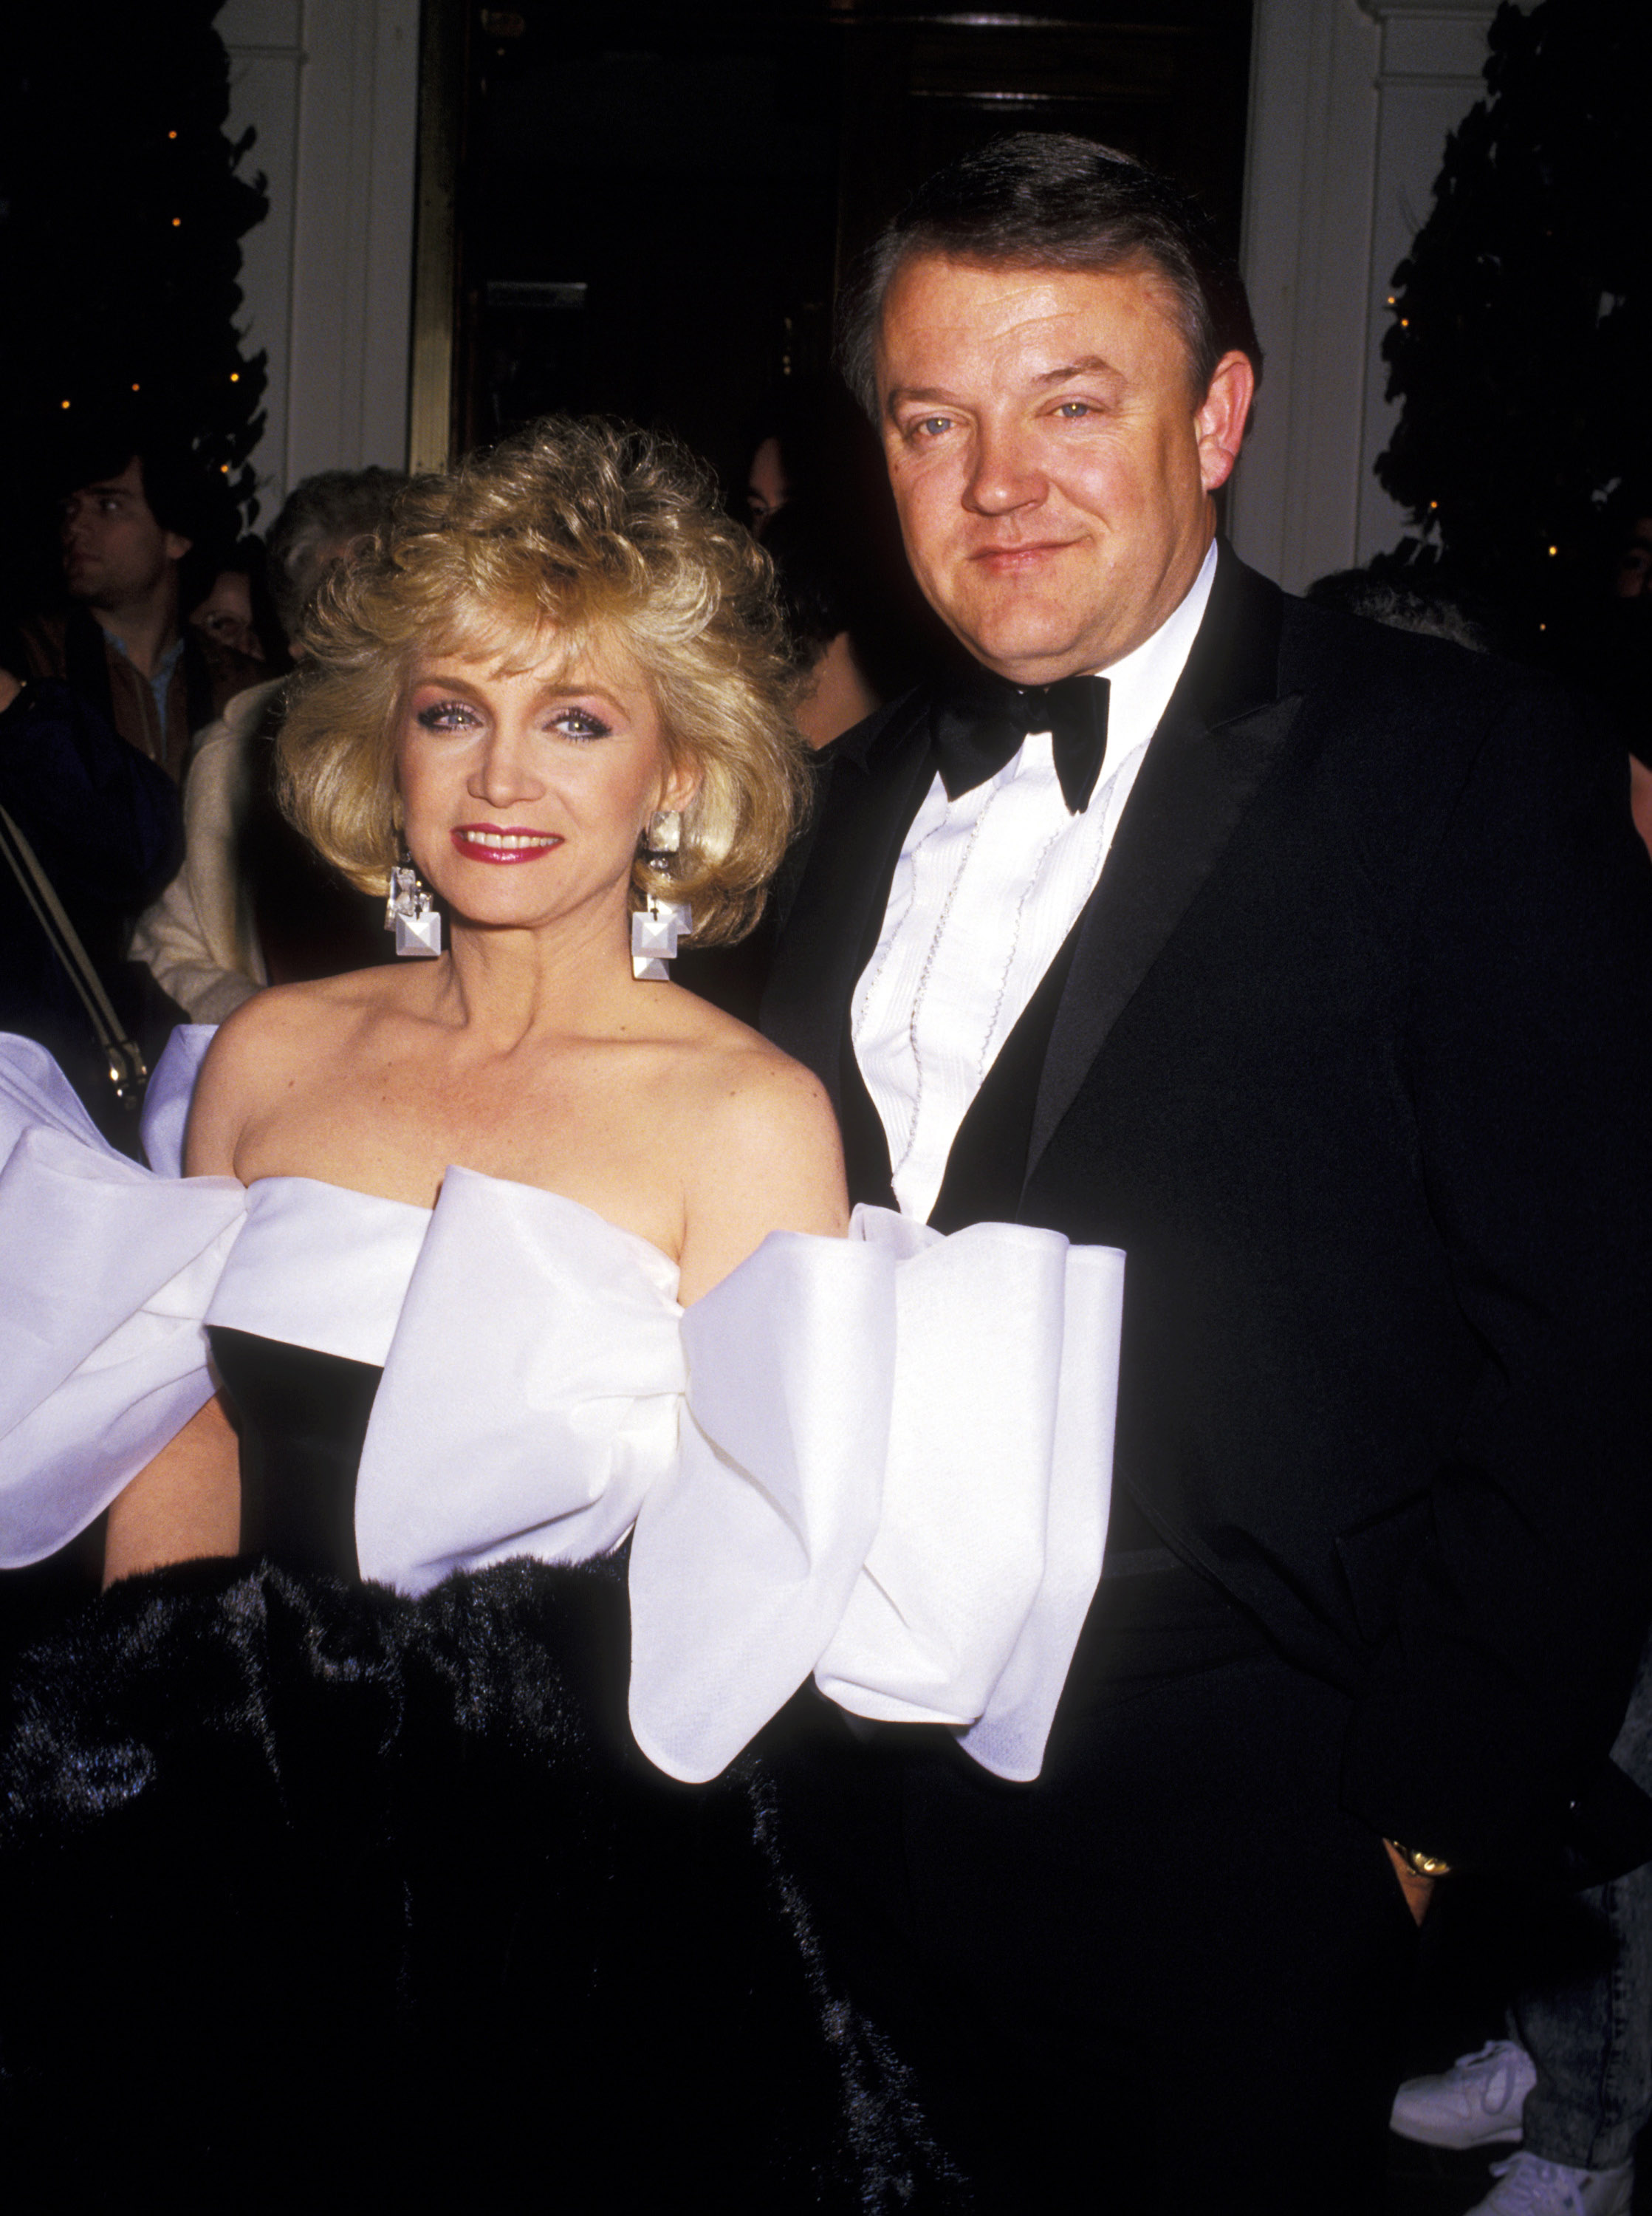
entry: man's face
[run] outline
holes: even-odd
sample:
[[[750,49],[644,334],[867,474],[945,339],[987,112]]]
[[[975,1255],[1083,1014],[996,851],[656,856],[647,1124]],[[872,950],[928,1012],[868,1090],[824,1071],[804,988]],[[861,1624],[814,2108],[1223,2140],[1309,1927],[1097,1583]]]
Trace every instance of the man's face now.
[[[150,510],[144,489],[140,459],[135,456],[118,475],[83,486],[70,495],[61,506],[59,531],[66,584],[71,596],[97,608],[115,611],[144,600],[164,580],[169,568],[189,551],[190,540],[162,528]]]
[[[1196,393],[1163,280],[1139,268],[1100,273],[970,264],[926,255],[900,267],[886,297],[876,358],[883,442],[908,554],[924,594],[962,643],[986,666],[1020,683],[1040,683],[1110,665],[1155,631],[1191,587],[1215,528],[1212,493],[1232,469],[1255,381],[1247,360],[1237,353],[1223,356],[1207,393]]]

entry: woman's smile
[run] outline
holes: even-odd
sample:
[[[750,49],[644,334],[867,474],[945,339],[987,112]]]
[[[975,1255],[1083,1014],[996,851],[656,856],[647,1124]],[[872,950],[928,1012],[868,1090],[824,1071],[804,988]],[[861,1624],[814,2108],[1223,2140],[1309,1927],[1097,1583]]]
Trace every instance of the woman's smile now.
[[[494,865],[516,865],[537,860],[563,843],[561,834],[527,828],[509,829],[490,823],[475,823],[455,827],[451,836],[456,850],[468,859]]]

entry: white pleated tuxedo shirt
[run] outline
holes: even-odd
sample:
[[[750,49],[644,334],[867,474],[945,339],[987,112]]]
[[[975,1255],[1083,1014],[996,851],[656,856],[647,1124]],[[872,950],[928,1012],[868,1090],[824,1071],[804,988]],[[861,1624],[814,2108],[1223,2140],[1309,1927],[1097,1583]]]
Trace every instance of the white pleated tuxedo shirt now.
[[[1110,686],[1106,756],[1086,810],[1070,814],[1055,771],[1050,733],[1033,733],[998,775],[952,801],[937,774],[907,834],[895,869],[878,943],[852,996],[851,1033],[857,1060],[887,1138],[895,1195],[903,1215],[924,1222],[938,1197],[953,1141],[993,1062],[1097,883],[1127,797],[1201,627],[1218,559],[1213,543],[1188,594],[1155,634],[1104,672]]]

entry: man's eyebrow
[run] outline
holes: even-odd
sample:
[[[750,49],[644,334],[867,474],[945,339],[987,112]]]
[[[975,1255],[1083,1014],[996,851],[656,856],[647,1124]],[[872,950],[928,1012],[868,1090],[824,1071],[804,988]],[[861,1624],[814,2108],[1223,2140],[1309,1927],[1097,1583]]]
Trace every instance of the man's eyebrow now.
[[[1097,355],[1090,355],[1040,373],[1035,380],[1039,385],[1047,385],[1060,383],[1075,377],[1100,373],[1116,378],[1122,374],[1106,358]]]
[[[899,386],[891,388],[887,398],[887,405],[892,409],[898,403],[930,403],[949,405],[954,404],[949,395],[940,388],[919,388]]]

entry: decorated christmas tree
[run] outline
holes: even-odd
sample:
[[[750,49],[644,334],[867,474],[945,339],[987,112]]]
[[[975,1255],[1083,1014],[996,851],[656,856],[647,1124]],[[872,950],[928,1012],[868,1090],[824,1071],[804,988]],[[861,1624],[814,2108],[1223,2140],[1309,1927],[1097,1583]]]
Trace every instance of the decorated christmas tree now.
[[[50,541],[42,551],[39,511],[57,448],[71,427],[124,409],[187,441],[224,484],[226,529],[250,517],[253,477],[247,460],[261,433],[263,356],[245,354],[238,331],[240,239],[267,212],[261,182],[244,175],[249,145],[228,138],[228,58],[212,22],[219,0],[85,0],[76,8],[14,10],[0,61],[0,294],[8,305],[0,323],[0,555],[12,604],[49,586]]]
[[[1393,322],[1383,348],[1402,414],[1376,474],[1408,511],[1413,531],[1385,566],[1468,587],[1499,604],[1527,649],[1538,653],[1570,636],[1578,613],[1600,589],[1601,518],[1618,488],[1642,474],[1652,452],[1652,213],[1645,182],[1651,141],[1652,7],[1642,0],[1543,0],[1527,14],[1506,1],[1491,26],[1487,95],[1448,140],[1432,211],[1393,280]]]

